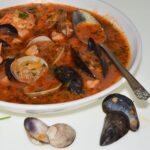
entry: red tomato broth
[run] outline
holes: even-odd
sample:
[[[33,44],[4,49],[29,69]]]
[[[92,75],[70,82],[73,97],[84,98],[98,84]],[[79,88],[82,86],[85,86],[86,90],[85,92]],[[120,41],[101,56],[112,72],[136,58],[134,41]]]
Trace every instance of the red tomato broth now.
[[[50,104],[55,103],[66,102],[79,99],[88,96],[92,95],[105,89],[109,87],[119,80],[121,76],[119,72],[116,68],[110,61],[107,57],[106,59],[109,64],[109,70],[105,79],[102,74],[102,69],[100,65],[96,56],[91,52],[87,49],[87,45],[79,41],[79,40],[74,33],[73,36],[68,38],[65,37],[65,40],[61,42],[53,42],[56,44],[52,45],[40,42],[38,45],[40,50],[38,57],[44,58],[49,65],[49,72],[46,72],[44,78],[43,76],[34,84],[29,85],[15,81],[10,81],[7,83],[3,82],[4,76],[5,78],[4,65],[0,65],[0,91],[1,91],[0,95],[0,99],[4,101],[16,103],[33,104]],[[1,10],[0,11],[0,18],[9,12],[13,12],[17,9],[25,11],[34,14],[36,20],[36,24],[30,32],[23,40],[24,42],[14,45],[10,48],[4,48],[2,51],[2,55],[5,59],[8,56],[15,55],[16,57],[25,56],[24,52],[27,44],[32,38],[37,36],[44,35],[51,37],[51,32],[57,30],[55,26],[50,29],[46,27],[47,14],[60,8],[62,8],[66,10],[68,14],[68,19],[71,20],[72,12],[79,8],[76,8],[69,6],[54,4],[30,4],[28,5],[18,6]],[[24,95],[24,90],[27,86],[32,92],[32,90],[46,89],[54,86],[59,82],[55,78],[52,71],[53,66],[51,65],[54,60],[56,52],[58,47],[63,47],[61,46],[65,47],[65,52],[59,60],[55,65],[67,65],[72,67],[78,72],[81,77],[83,81],[84,88],[84,93],[78,95],[71,92],[67,90],[66,86],[62,86],[61,88],[54,92],[49,94],[35,97],[31,97],[25,94]],[[127,38],[125,36],[121,31],[114,27],[112,23],[104,17],[97,14],[91,12],[101,23],[107,36],[105,43],[111,49],[121,62],[124,66],[128,66],[130,59],[130,50]],[[75,66],[71,57],[70,47],[73,47],[80,52],[80,54],[83,59],[89,66],[91,70],[95,73],[96,77],[100,82],[93,88],[87,88],[87,81],[95,81],[88,76],[82,71]],[[36,86],[40,86],[37,89]]]

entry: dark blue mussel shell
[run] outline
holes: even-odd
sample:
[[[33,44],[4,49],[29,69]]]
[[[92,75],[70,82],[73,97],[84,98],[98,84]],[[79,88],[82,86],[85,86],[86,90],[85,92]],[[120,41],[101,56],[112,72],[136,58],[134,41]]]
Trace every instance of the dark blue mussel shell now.
[[[67,89],[74,93],[79,94],[83,93],[83,84],[82,80],[80,76],[73,68],[63,65],[59,66],[58,66],[54,68],[54,73],[57,79],[59,80],[69,88]]]
[[[129,130],[136,131],[138,130],[139,126],[139,121],[135,106],[131,99],[123,95],[115,93],[110,95],[105,98],[102,104],[103,111],[106,113],[105,123],[104,124],[102,134],[101,133],[100,145],[107,145],[112,143],[116,141],[125,135]]]

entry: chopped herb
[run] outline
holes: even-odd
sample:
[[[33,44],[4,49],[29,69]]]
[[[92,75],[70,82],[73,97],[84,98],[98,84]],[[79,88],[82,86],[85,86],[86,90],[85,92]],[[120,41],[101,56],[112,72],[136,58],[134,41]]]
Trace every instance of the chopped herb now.
[[[17,13],[19,18],[24,19],[26,19],[29,15],[26,13],[22,11],[18,10],[16,10],[16,14]]]
[[[36,13],[35,12],[37,8],[38,7],[30,7],[28,10],[28,12],[32,13]]]
[[[4,15],[5,14],[0,13],[0,17],[1,19]]]
[[[0,117],[0,120],[3,120],[11,118],[11,116],[7,116],[3,117]]]
[[[26,19],[28,16],[28,14],[23,12],[21,13],[19,13],[19,18]]]

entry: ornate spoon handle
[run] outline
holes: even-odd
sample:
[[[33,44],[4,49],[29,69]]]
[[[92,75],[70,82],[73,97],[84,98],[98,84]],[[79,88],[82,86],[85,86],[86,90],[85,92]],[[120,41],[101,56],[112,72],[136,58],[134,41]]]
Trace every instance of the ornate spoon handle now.
[[[126,79],[128,82],[134,93],[137,97],[138,98],[143,100],[147,100],[150,96],[149,92],[138,82],[128,70],[124,67],[113,53],[106,47],[102,44],[98,46],[100,46],[100,50],[101,48],[109,57],[116,66],[121,73]]]

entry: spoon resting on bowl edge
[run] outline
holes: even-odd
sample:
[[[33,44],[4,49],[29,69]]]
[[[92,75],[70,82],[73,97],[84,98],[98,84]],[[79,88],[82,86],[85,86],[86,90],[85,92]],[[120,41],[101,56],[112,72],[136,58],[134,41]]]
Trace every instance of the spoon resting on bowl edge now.
[[[94,47],[95,50],[93,51],[96,51],[96,55],[97,55],[100,61],[101,61],[101,57],[99,54],[102,52],[104,52],[117,68],[125,79],[126,79],[130,86],[137,98],[142,100],[146,100],[150,97],[150,93],[138,82],[135,78],[121,63],[113,53],[104,43],[105,42],[107,38],[103,28],[99,21],[97,20],[96,19],[96,18],[87,12],[83,10],[77,10],[73,12],[72,20],[75,32],[75,33],[80,41],[88,45],[89,48]],[[101,35],[101,38],[96,37],[96,36],[91,38],[90,32],[89,34],[86,34],[86,39],[85,37],[83,38],[78,31],[79,26],[85,24],[83,23],[87,24],[86,23],[91,26],[94,25],[95,30],[97,30],[97,34],[95,35]]]

